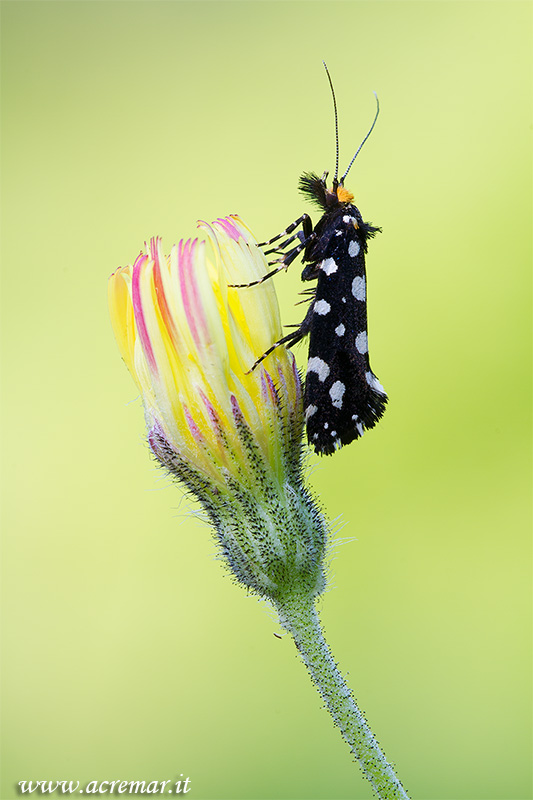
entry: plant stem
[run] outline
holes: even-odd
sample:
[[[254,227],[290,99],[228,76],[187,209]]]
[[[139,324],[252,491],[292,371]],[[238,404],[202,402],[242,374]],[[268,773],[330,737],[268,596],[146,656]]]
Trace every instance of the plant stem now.
[[[323,699],[326,706],[360,766],[364,775],[372,786],[379,800],[410,800],[392,766],[387,760],[331,654],[324,637],[312,597],[295,595],[276,600],[276,606],[282,626],[292,635],[312,680]]]

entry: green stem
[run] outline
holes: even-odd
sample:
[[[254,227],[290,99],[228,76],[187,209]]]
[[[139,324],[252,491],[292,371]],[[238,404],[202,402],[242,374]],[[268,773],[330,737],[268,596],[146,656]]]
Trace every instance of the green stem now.
[[[282,626],[292,635],[312,680],[323,699],[326,706],[360,766],[364,775],[371,784],[379,800],[410,800],[392,766],[387,760],[356,702],[334,659],[324,638],[312,597],[290,596],[276,601],[276,606]]]

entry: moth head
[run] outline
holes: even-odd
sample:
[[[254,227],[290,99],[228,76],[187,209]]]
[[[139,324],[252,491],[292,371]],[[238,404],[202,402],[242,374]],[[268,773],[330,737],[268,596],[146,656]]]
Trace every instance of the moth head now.
[[[332,187],[328,189],[327,182],[328,173],[326,172],[320,177],[314,173],[303,173],[299,182],[299,189],[306,199],[318,205],[322,210],[327,211],[346,203],[350,203],[353,199],[353,194],[344,188],[343,184],[334,179]]]
[[[349,203],[354,200],[354,195],[341,184],[339,184],[337,188],[337,197],[339,203]]]

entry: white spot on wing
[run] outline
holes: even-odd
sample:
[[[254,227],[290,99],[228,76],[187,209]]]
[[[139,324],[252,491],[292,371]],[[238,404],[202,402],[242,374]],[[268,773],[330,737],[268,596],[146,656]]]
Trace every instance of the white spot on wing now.
[[[325,300],[321,299],[316,301],[314,305],[314,312],[320,315],[324,315],[328,314],[331,309],[331,305]]]
[[[353,258],[357,256],[359,254],[360,250],[360,246],[358,242],[354,240],[351,240],[348,247],[348,252],[351,257]]]
[[[359,421],[357,424],[356,422],[356,429],[359,434],[359,436],[362,436],[364,434],[364,430],[362,425]]]
[[[335,232],[335,236],[341,236],[343,235],[343,231],[342,230],[338,230]]]
[[[386,393],[383,387],[380,383],[376,377],[370,370],[365,373],[366,380],[368,385],[375,390],[381,394],[386,395]]]
[[[326,362],[316,356],[309,358],[307,368],[307,373],[313,372],[317,373],[319,380],[322,382],[329,376],[330,369]]]
[[[330,275],[338,270],[338,266],[333,258],[327,258],[322,261],[320,268],[324,271],[326,275]]]
[[[342,408],[342,404],[343,396],[345,392],[345,385],[340,381],[336,381],[331,387],[329,391],[330,396],[333,404],[336,408]]]
[[[358,333],[355,339],[355,343],[356,349],[360,352],[358,353],[364,354],[368,352],[368,341],[367,334],[364,330],[363,332]]]
[[[305,413],[305,421],[307,422],[310,417],[317,411],[317,406],[313,405],[309,405],[306,410]]]
[[[340,337],[344,336],[345,332],[345,328],[344,324],[340,323],[335,329],[335,333]]]
[[[352,222],[354,218],[348,215],[344,215],[343,218],[343,222],[348,223]]]
[[[366,298],[366,283],[364,277],[360,276],[356,276],[353,280],[352,285],[352,293],[355,299],[363,302]]]

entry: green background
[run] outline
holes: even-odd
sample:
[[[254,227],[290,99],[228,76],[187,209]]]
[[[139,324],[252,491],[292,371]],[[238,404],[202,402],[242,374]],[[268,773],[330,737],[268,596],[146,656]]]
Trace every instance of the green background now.
[[[340,116],[341,166],[346,164],[370,125],[377,90],[383,115],[346,181],[366,219],[384,227],[368,257],[370,351],[373,367],[391,397],[385,418],[375,430],[329,459],[310,458],[310,481],[336,528],[329,588],[320,605],[329,641],[380,741],[414,799],[514,800],[531,797],[530,748],[529,488],[531,4],[516,2],[3,2],[2,7],[3,106],[4,594],[3,800],[14,798],[19,780],[191,779],[191,798],[312,799],[368,798],[371,793],[310,684],[290,639],[273,637],[280,629],[271,611],[234,585],[217,561],[209,530],[191,514],[195,507],[156,470],[145,446],[141,405],[115,345],[107,316],[106,281],[113,269],[134,259],[146,238],[160,233],[166,246],[195,233],[195,221],[238,212],[261,239],[271,236],[307,209],[296,190],[301,171],[332,169],[334,152],[332,102],[321,62],[326,59],[335,83]],[[298,266],[276,280],[285,323],[300,321]]]

